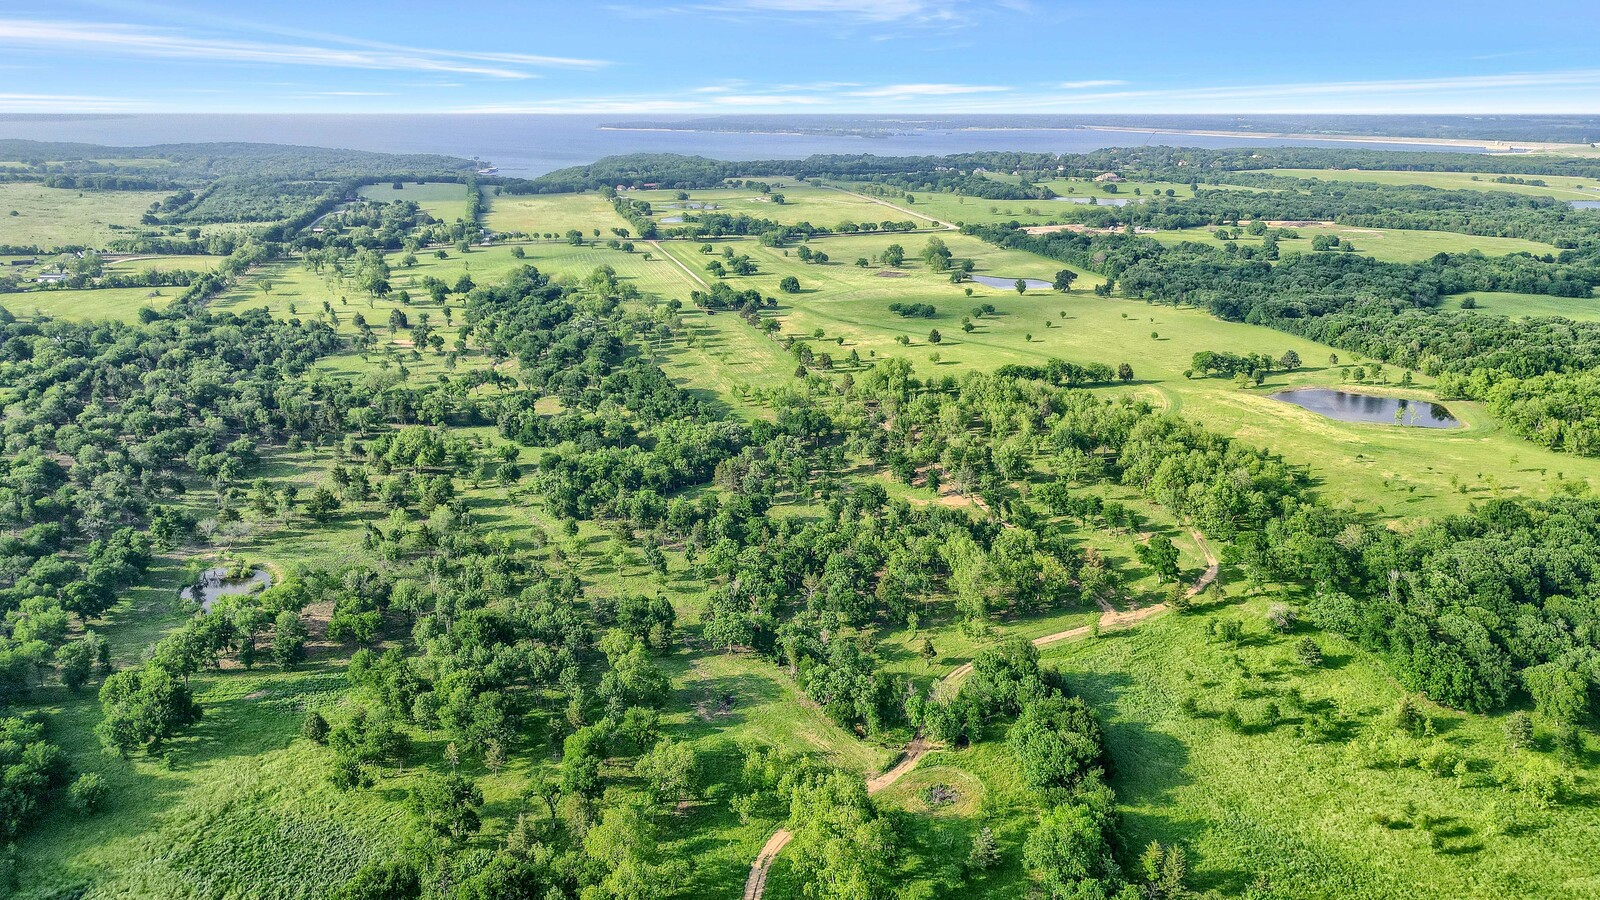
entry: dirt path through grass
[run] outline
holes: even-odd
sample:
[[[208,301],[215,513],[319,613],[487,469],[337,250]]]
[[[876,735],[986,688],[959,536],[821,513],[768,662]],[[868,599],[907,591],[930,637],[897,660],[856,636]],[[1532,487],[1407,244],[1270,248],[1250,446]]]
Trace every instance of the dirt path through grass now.
[[[1081,626],[1034,638],[1031,642],[1036,648],[1088,636],[1093,630],[1106,631],[1130,628],[1142,621],[1166,610],[1169,604],[1161,603],[1129,611],[1105,610],[1095,626]],[[765,843],[752,864],[743,892],[744,900],[761,900],[772,864],[794,836],[787,828],[779,828]],[[891,768],[867,781],[867,793],[871,795],[889,787],[908,774],[935,745],[918,732]],[[1195,597],[1217,580],[1219,561],[1198,529],[1191,528],[1190,533],[1206,560],[1208,566],[1186,591],[1185,597]],[[952,687],[973,671],[973,663],[967,662],[948,673],[939,683],[941,687]]]

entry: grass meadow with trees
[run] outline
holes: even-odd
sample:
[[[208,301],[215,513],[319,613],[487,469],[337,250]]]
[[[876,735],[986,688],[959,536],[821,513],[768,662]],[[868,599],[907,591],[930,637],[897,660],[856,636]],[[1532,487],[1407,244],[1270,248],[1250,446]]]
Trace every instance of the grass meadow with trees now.
[[[611,158],[530,180],[480,173],[476,161],[239,144],[197,153],[0,142],[0,383],[6,451],[0,466],[0,893],[25,898],[437,900],[701,898],[1418,898],[1590,896],[1597,888],[1600,679],[1600,213],[1567,203],[1600,182],[1592,159],[1358,150],[1133,148],[1089,153],[721,161],[661,154]],[[1453,428],[1326,414],[1281,399],[1300,390],[1335,391],[1347,405],[1441,403]]]

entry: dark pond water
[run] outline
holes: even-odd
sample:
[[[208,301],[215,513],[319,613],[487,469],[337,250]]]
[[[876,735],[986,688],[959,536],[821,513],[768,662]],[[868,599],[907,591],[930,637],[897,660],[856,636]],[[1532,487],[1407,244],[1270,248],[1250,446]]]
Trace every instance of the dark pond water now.
[[[1292,404],[1332,419],[1347,422],[1358,422],[1442,429],[1460,427],[1460,422],[1443,406],[1430,402],[1352,393],[1333,389],[1296,389],[1270,394],[1271,398]]]
[[[973,281],[994,288],[1010,290],[1015,290],[1016,277],[1005,277],[982,275],[972,275],[968,277]],[[1051,288],[1051,283],[1043,280],[1030,278],[1025,280],[1029,290],[1046,289]]]
[[[269,587],[272,582],[272,576],[267,571],[258,569],[253,571],[249,577],[242,579],[227,579],[228,569],[219,567],[206,570],[203,574],[196,594],[196,586],[186,587],[179,593],[183,599],[193,602],[198,601],[203,610],[208,611],[217,600],[226,596],[243,594]]]
[[[1600,200],[1574,200],[1570,202],[1573,207],[1579,209],[1600,209]]]

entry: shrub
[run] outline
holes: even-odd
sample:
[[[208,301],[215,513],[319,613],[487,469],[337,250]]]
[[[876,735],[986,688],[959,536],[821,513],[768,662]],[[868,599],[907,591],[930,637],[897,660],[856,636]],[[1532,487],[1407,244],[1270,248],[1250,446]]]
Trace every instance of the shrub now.
[[[68,802],[71,807],[83,813],[92,813],[102,805],[109,791],[109,786],[104,777],[96,773],[84,773],[72,783],[68,791]]]

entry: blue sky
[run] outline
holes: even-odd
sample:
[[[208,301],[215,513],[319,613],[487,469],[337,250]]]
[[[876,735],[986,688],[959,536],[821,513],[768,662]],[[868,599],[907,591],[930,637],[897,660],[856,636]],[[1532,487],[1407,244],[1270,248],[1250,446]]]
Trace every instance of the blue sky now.
[[[554,112],[657,116],[790,112],[943,113],[1282,112],[1600,113],[1600,9],[1594,0],[1504,3],[1347,0],[1331,3],[1002,0],[703,0],[443,3],[280,0],[272,4],[7,0],[0,8],[0,112]]]

